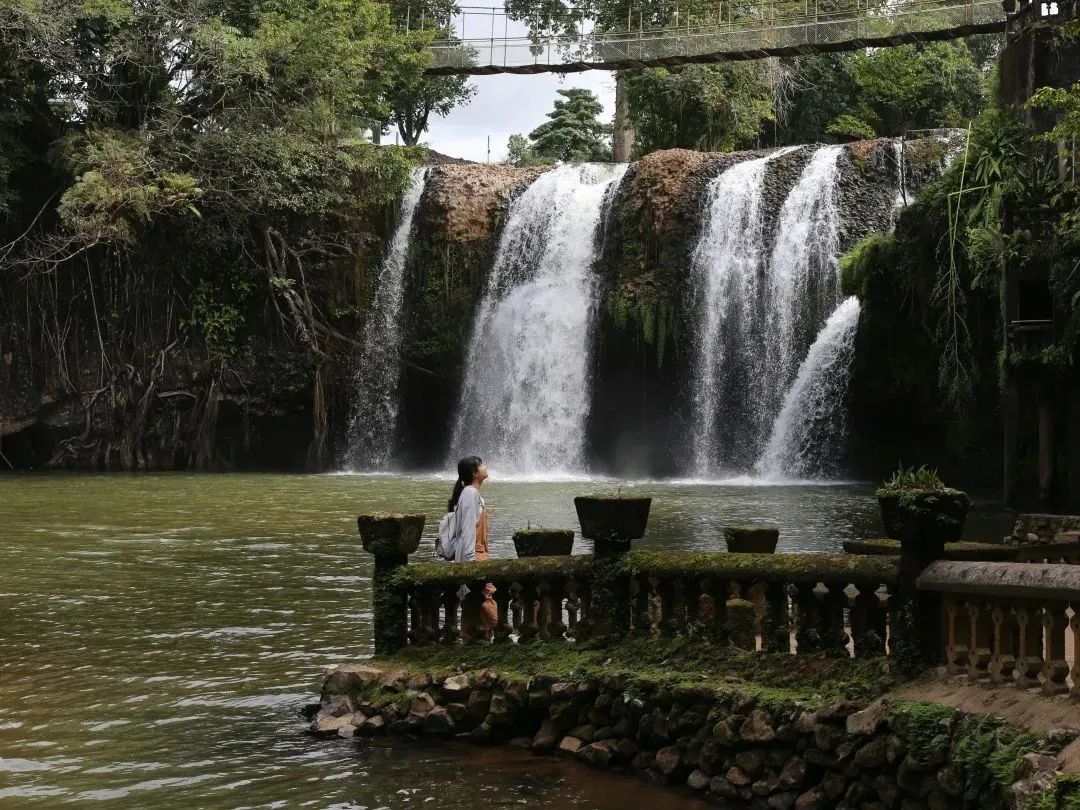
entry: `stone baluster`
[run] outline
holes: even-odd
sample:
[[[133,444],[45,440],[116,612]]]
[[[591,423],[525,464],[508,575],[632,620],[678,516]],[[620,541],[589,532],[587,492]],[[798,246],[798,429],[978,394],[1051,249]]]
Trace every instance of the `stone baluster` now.
[[[990,643],[992,632],[992,613],[990,609],[985,603],[975,600],[970,600],[966,606],[969,622],[969,647],[967,665],[967,675],[969,679],[976,681],[985,679],[989,677],[989,665],[991,657]]]
[[[1072,614],[1069,619],[1069,627],[1072,637],[1072,655],[1073,663],[1070,672],[1071,685],[1070,690],[1070,696],[1074,699],[1080,698],[1080,613],[1074,605]]]
[[[842,582],[833,582],[825,584],[826,592],[823,599],[824,614],[822,625],[822,632],[825,649],[834,654],[847,656],[849,639],[845,623],[845,609],[848,604],[848,597],[846,591],[846,584]]]
[[[438,638],[438,630],[441,589],[434,585],[426,585],[421,588],[420,600],[421,604],[421,643],[435,643]]]
[[[660,600],[660,612],[659,631],[662,636],[673,636],[679,630],[675,612],[676,592],[676,584],[674,579],[665,577],[660,580],[657,588]]]
[[[1012,610],[1006,605],[996,601],[991,614],[992,628],[992,651],[990,664],[988,669],[991,681],[995,684],[1002,684],[1013,680],[1016,661],[1016,623]]]
[[[892,633],[890,648],[901,669],[909,671],[922,670],[926,665],[938,665],[944,659],[943,616],[942,596],[938,592],[920,591],[917,586],[917,579],[930,563],[945,558],[943,534],[939,532],[915,530],[904,530],[910,532],[900,538],[901,546],[898,570],[897,590],[892,600]]]
[[[729,641],[727,606],[728,583],[723,580],[709,579],[704,587],[712,605],[712,616],[710,624],[710,633],[718,642],[725,643]]]
[[[585,582],[579,587],[579,612],[574,635],[575,641],[580,643],[588,640],[593,637],[594,626],[592,612],[592,599],[593,595],[591,583]]]
[[[483,623],[481,611],[484,600],[484,590],[486,583],[482,581],[474,581],[467,584],[468,592],[461,603],[461,620],[462,638],[471,643],[478,643],[487,640],[487,631]]]
[[[959,674],[968,657],[968,646],[967,642],[970,625],[964,605],[959,599],[949,596],[945,601],[946,640],[945,661],[948,674]]]
[[[887,614],[875,586],[865,584],[859,587],[851,613],[851,625],[855,657],[870,657],[885,654],[887,631]]]
[[[1016,664],[1015,679],[1016,685],[1022,689],[1028,689],[1038,685],[1037,677],[1043,666],[1042,649],[1042,628],[1040,612],[1037,607],[1020,606],[1016,608],[1019,647]]]
[[[572,638],[576,638],[576,629],[578,622],[578,618],[580,605],[579,590],[580,587],[576,579],[570,578],[566,584],[566,595],[567,635]]]
[[[513,628],[507,619],[513,597],[509,584],[498,586],[494,596],[498,621],[493,633],[492,643],[509,643]]]
[[[1046,657],[1042,671],[1042,691],[1049,696],[1068,691],[1067,677],[1069,673],[1069,666],[1065,659],[1067,618],[1065,612],[1065,606],[1061,604],[1056,605],[1052,603],[1045,608],[1042,619],[1042,623],[1046,641]]]
[[[510,585],[510,589],[513,596],[510,604],[512,631],[518,633],[522,624],[524,605],[522,597],[523,586],[518,582],[514,582]]]
[[[796,602],[798,617],[796,632],[796,648],[798,653],[810,652],[821,649],[823,641],[820,632],[820,613],[818,597],[813,583],[797,583],[796,588]]]
[[[701,589],[700,583],[696,578],[691,578],[682,581],[683,588],[682,592],[686,621],[686,629],[692,628],[697,629],[700,622],[699,618]]]
[[[550,626],[552,621],[552,613],[550,600],[551,592],[550,584],[545,580],[538,583],[536,591],[537,595],[536,617],[537,619],[537,636],[544,641],[550,640],[551,636]]]
[[[409,624],[408,639],[410,644],[418,644],[423,641],[422,630],[423,625],[422,620],[422,603],[421,592],[419,588],[410,588],[408,595]]]
[[[358,516],[357,523],[363,549],[374,556],[374,568],[372,581],[375,653],[391,653],[405,646],[408,641],[407,593],[395,582],[398,571],[408,564],[408,555],[415,552],[419,545],[425,519],[423,514],[401,514],[375,513]]]
[[[549,637],[557,639],[564,639],[568,627],[564,619],[565,584],[561,577],[554,576],[548,584],[549,591],[548,598],[550,606],[550,616]]]
[[[534,642],[539,632],[537,620],[538,586],[532,579],[522,582],[521,597],[523,614],[519,630],[518,644],[526,644]]]
[[[784,583],[773,582],[765,585],[764,592],[764,610],[762,635],[763,649],[770,652],[791,653],[788,585]]]
[[[438,640],[443,644],[456,644],[461,638],[458,613],[459,609],[459,599],[458,595],[459,585],[448,585],[443,588],[441,601],[444,613],[444,620]]]

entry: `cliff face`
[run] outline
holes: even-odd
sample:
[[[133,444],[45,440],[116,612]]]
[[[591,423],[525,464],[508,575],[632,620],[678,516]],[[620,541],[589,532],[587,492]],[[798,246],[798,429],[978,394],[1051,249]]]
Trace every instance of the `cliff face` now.
[[[90,272],[89,280],[66,279],[67,353],[45,351],[58,334],[41,314],[0,328],[0,450],[12,467],[55,466],[122,469],[325,467],[345,443],[344,426],[352,392],[352,365],[378,273],[380,252],[393,222],[393,211],[380,211],[343,236],[351,255],[300,281],[312,307],[325,314],[334,334],[325,336],[328,357],[316,359],[275,314],[281,298],[261,289],[245,295],[235,351],[224,360],[178,326],[184,317],[171,308],[170,288],[183,289],[183,278],[155,278],[142,297],[151,328],[133,330],[120,353],[98,349],[102,324],[120,315],[100,310],[115,292],[108,271]],[[690,271],[711,180],[731,165],[762,153],[718,154],[673,150],[652,154],[630,167],[602,229],[599,268],[603,283],[594,341],[594,399],[588,431],[594,470],[658,475],[678,471],[685,449],[688,392],[692,379],[696,297]],[[415,467],[443,465],[474,314],[497,248],[501,224],[511,200],[545,169],[453,164],[432,166],[417,213],[407,266],[401,429],[404,464]],[[892,143],[880,141],[845,146],[838,185],[842,215],[841,250],[869,232],[886,229],[898,185]],[[765,182],[763,216],[769,229],[812,150],[800,148],[770,162]],[[33,303],[44,281],[3,281],[3,293]],[[94,382],[103,363],[125,385],[103,391]]]

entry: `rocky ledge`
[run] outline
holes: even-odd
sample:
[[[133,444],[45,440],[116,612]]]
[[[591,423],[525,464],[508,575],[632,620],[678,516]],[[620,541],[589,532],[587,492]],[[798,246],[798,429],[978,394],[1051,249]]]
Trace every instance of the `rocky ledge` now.
[[[669,686],[624,673],[562,681],[540,675],[524,678],[485,669],[440,675],[401,667],[360,665],[335,667],[324,679],[321,702],[311,710],[313,733],[350,738],[390,734],[421,734],[519,746],[541,753],[571,757],[593,767],[629,769],[653,780],[711,796],[720,806],[779,810],[825,808],[872,810],[944,810],[952,806],[988,808],[1048,808],[1059,806],[1064,786],[1073,789],[1070,778],[1058,775],[1062,764],[1055,754],[1077,734],[1062,728],[1040,736],[1007,726],[999,720],[928,703],[842,700],[821,705],[773,692],[693,686]]]

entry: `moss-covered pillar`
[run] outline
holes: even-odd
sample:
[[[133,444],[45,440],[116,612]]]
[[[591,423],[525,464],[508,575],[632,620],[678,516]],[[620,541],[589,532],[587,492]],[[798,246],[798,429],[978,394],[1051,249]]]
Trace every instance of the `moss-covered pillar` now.
[[[575,504],[583,536],[593,541],[596,564],[591,590],[590,612],[592,638],[602,643],[620,638],[628,634],[631,624],[632,607],[630,591],[630,576],[622,570],[621,558],[631,547],[632,541],[644,536],[651,505],[651,498],[616,497],[576,497]]]
[[[374,646],[376,654],[392,653],[407,644],[407,593],[394,584],[394,574],[408,562],[408,556],[418,548],[426,516],[419,514],[374,513],[358,516],[358,528],[364,550],[374,556],[374,569],[372,583],[374,626]]]
[[[942,602],[941,593],[918,590],[916,583],[919,576],[929,564],[944,557],[944,541],[941,535],[926,533],[902,537],[896,599],[893,615],[891,647],[893,655],[900,667],[909,672],[936,665],[943,661]]]

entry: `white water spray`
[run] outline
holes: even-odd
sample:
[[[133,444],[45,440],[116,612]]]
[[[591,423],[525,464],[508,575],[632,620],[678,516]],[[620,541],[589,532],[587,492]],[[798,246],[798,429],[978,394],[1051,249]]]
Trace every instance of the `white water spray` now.
[[[584,431],[591,395],[588,372],[590,339],[596,307],[597,287],[593,266],[597,253],[597,231],[612,193],[628,167],[624,165],[585,164],[561,166],[540,176],[511,205],[485,295],[476,317],[469,348],[463,389],[453,434],[451,458],[475,453],[503,472],[522,474],[566,474],[584,470]]]
[[[378,282],[364,331],[362,353],[357,363],[355,378],[356,397],[351,417],[348,460],[355,470],[386,470],[392,461],[400,400],[399,391],[402,368],[401,352],[404,333],[403,314],[406,262],[414,218],[426,185],[427,169],[417,169],[412,172],[411,185],[401,201],[397,226],[379,272]]]
[[[758,473],[766,479],[819,478],[835,473],[833,465],[842,451],[845,434],[845,417],[843,405],[849,382],[860,309],[858,298],[850,297],[843,301],[828,320],[810,349],[785,399],[765,451],[755,466]]]

